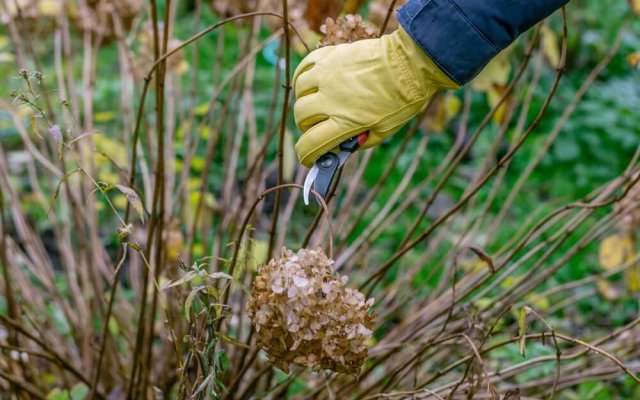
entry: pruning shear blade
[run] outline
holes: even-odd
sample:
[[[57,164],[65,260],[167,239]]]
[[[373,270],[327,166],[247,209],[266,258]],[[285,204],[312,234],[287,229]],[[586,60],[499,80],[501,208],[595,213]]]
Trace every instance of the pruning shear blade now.
[[[305,205],[309,205],[309,193],[312,187],[321,197],[326,197],[331,183],[338,169],[343,166],[349,157],[365,142],[368,137],[368,131],[345,141],[339,145],[340,153],[329,152],[323,155],[314,163],[305,180],[303,188],[303,197]]]
[[[314,164],[307,175],[304,183],[303,192],[303,197],[305,205],[309,205],[309,196],[310,190],[317,176],[319,171],[319,167],[315,164]]]

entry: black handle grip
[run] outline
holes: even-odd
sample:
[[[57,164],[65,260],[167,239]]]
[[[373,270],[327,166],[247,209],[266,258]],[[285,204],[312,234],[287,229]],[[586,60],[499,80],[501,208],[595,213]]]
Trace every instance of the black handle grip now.
[[[316,162],[319,169],[319,172],[315,181],[314,182],[314,189],[325,199],[331,183],[340,163],[339,157],[335,153],[329,152],[320,157]]]
[[[358,141],[358,136],[355,136],[343,142],[339,145],[340,150],[348,152],[353,153],[360,147],[360,145]]]

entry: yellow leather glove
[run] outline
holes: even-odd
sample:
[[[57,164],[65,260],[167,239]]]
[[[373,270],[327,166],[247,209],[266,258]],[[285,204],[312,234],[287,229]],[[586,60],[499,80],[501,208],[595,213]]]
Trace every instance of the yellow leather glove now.
[[[305,57],[294,73],[293,82],[296,99],[294,107],[295,122],[303,134],[295,146],[300,162],[308,168],[322,155],[335,148],[343,141],[368,130],[370,135],[362,148],[373,147],[395,133],[407,122],[424,108],[437,90],[443,88],[458,88],[457,84],[446,76],[401,27],[397,31],[377,39],[371,39],[317,49]]]

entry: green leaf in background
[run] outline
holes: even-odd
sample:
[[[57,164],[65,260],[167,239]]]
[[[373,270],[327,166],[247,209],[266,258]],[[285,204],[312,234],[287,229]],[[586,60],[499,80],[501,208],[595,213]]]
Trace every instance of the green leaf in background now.
[[[86,399],[89,393],[89,388],[86,384],[82,383],[77,384],[71,388],[71,400],[82,400]]]

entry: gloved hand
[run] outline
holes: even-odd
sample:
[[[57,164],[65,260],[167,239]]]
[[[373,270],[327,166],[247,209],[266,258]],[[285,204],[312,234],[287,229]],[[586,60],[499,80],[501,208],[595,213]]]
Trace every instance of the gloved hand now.
[[[369,138],[361,148],[368,148],[377,145],[396,132],[408,121],[423,109],[437,90],[441,88],[458,88],[457,84],[443,73],[401,26],[397,31],[379,38],[320,48],[310,53],[297,68],[293,78],[296,100],[294,107],[295,122],[303,134],[295,146],[300,162],[308,168],[322,155],[335,148],[344,140],[369,130]]]

